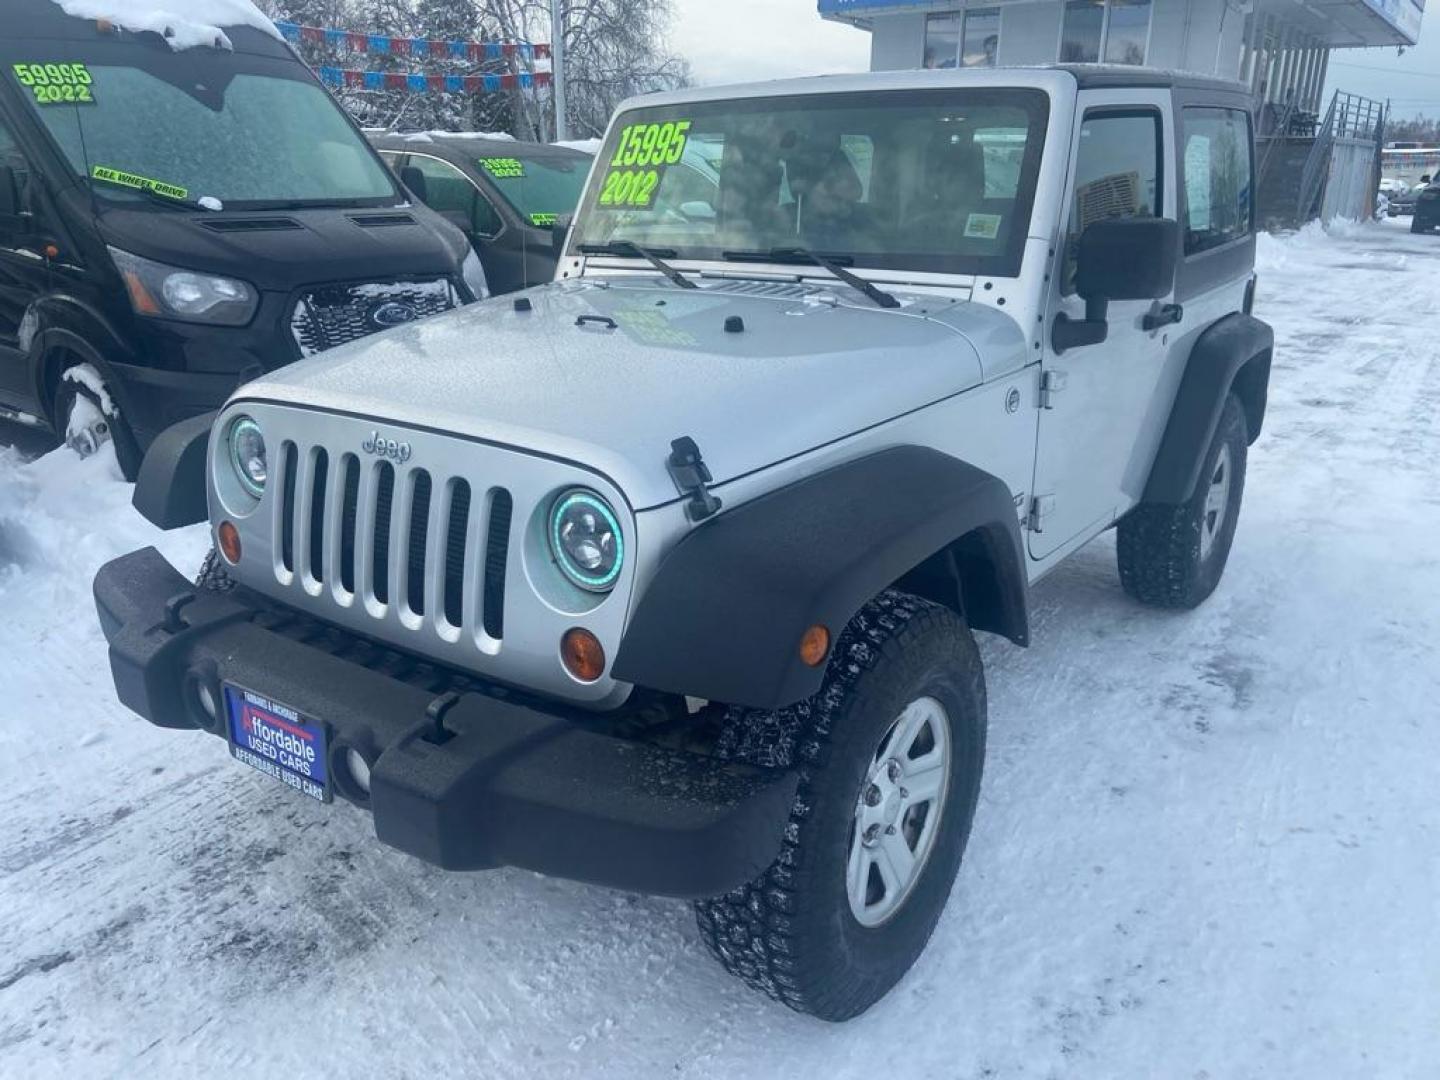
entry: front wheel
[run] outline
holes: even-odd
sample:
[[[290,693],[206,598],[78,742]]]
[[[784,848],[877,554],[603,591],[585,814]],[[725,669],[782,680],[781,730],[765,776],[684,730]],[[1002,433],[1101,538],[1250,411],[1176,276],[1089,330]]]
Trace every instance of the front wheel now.
[[[700,934],[722,965],[753,987],[799,1011],[837,1022],[860,1014],[890,990],[920,956],[945,906],[970,833],[983,768],[987,700],[979,652],[965,623],[946,608],[891,590],[864,607],[839,638],[820,691],[805,703],[772,712],[731,709],[719,745],[724,758],[775,767],[799,766],[801,781],[780,854],[765,874],[736,891],[695,905]]]
[[[82,459],[98,453],[106,443],[113,442],[118,463],[126,480],[133,482],[137,475],[142,456],[132,432],[94,367],[88,364],[79,364],[65,369],[56,388],[54,413],[56,430],[67,446]]]

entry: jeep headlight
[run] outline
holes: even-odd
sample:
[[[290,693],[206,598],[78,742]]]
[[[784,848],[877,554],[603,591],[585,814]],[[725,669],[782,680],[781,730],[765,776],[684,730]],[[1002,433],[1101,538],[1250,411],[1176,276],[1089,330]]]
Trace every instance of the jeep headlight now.
[[[603,593],[612,589],[622,569],[624,558],[624,543],[618,520],[609,504],[600,495],[585,489],[571,489],[558,497],[551,510],[548,534],[552,555],[566,578],[576,586],[590,592]]]
[[[240,415],[231,422],[227,439],[229,461],[243,489],[257,500],[263,495],[268,477],[268,464],[265,440],[257,422],[249,416]]]
[[[240,327],[250,322],[258,308],[259,298],[255,289],[244,281],[168,266],[112,247],[108,249],[123,279],[133,309],[137,315]]]

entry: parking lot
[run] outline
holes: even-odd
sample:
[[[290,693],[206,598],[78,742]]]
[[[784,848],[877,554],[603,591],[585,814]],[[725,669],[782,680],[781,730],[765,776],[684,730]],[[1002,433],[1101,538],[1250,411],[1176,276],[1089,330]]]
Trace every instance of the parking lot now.
[[[687,906],[508,871],[451,877],[377,845],[366,816],[345,805],[315,806],[230,761],[220,740],[154,730],[116,704],[88,587],[103,560],[155,541],[179,567],[194,567],[207,544],[202,529],[161,537],[132,512],[112,459],[0,450],[0,678],[6,696],[0,739],[0,1076],[336,1075],[442,1077],[1211,1077],[1411,1077],[1431,1074],[1440,1055],[1435,792],[1440,783],[1440,569],[1431,539],[1440,528],[1440,237],[1410,235],[1399,220],[1260,240],[1258,314],[1277,329],[1270,420],[1251,456],[1247,498],[1227,576],[1209,604],[1187,616],[1140,609],[1120,592],[1108,535],[1038,587],[1031,649],[984,640],[992,718],[986,783],[969,852],[934,942],[899,988],[860,1020],[839,1028],[798,1017],[744,989],[705,956]]]

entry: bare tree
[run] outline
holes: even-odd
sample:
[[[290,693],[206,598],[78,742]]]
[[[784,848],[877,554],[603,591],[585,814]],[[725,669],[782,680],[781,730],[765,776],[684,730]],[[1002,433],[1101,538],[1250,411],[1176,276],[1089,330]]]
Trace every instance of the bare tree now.
[[[689,65],[669,51],[665,38],[671,16],[670,0],[562,0],[567,81],[568,129],[579,136],[600,135],[616,103],[633,94],[687,85]],[[550,0],[258,0],[268,15],[304,23],[431,39],[545,43],[552,39]],[[554,138],[554,98],[550,90],[534,88],[487,94],[415,93],[394,89],[372,91],[351,87],[335,92],[342,104],[362,123],[384,127],[465,129],[507,131],[522,138],[543,141]],[[416,71],[431,74],[532,74],[548,69],[548,62],[523,54],[477,62],[446,56],[354,56],[306,41],[299,49],[311,66],[363,67],[367,70]]]

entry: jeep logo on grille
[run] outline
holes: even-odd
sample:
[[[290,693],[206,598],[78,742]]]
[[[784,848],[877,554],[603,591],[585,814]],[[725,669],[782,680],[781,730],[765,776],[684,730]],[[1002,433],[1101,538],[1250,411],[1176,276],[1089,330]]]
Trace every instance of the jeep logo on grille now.
[[[362,452],[390,459],[402,464],[408,461],[412,455],[412,446],[408,443],[382,437],[377,430],[372,432],[362,445]]]
[[[368,316],[371,322],[379,328],[391,328],[415,321],[420,316],[415,307],[409,304],[396,301],[388,301],[376,305],[369,311]]]

